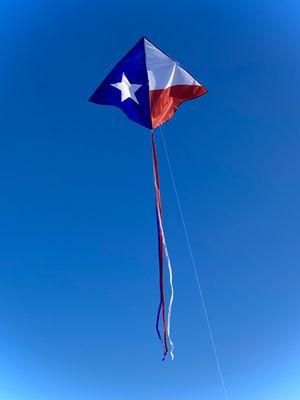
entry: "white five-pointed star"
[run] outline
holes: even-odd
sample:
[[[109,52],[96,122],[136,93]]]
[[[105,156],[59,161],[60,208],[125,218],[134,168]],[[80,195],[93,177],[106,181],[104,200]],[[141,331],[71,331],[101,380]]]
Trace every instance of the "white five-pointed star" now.
[[[125,101],[128,98],[130,98],[138,104],[140,104],[139,103],[135,95],[135,92],[143,85],[139,84],[131,84],[123,71],[122,77],[122,81],[117,83],[111,84],[111,86],[115,87],[121,91],[121,102]]]

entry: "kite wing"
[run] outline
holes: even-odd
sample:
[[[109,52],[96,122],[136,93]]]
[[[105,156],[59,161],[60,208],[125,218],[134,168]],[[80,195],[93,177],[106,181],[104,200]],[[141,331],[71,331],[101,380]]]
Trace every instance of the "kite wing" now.
[[[89,100],[97,104],[110,105],[117,106],[133,121],[147,128],[152,130],[168,121],[173,116],[180,104],[187,100],[194,99],[204,94],[208,91],[191,75],[174,60],[165,54],[147,39],[143,37],[136,44],[112,70],[92,95]]]

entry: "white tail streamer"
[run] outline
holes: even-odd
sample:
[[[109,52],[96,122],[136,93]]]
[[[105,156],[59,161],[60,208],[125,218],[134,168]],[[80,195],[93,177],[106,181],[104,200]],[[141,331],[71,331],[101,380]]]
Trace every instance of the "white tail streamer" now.
[[[171,347],[170,351],[171,359],[174,360],[174,344],[171,338],[170,330],[172,309],[174,298],[173,275],[172,268],[172,267],[167,248],[166,243],[164,243],[164,248],[168,266],[169,274],[169,280],[171,289],[171,293],[168,310],[167,329],[169,341]]]
[[[165,237],[160,210],[158,212],[158,216],[160,228],[162,234],[163,246],[168,267],[169,273],[169,280],[170,284],[171,292],[168,309],[167,326],[167,330],[169,342],[171,347],[170,350],[171,359],[174,360],[174,344],[171,337],[171,321],[172,309],[174,298],[173,276],[172,266],[169,255],[166,243]]]

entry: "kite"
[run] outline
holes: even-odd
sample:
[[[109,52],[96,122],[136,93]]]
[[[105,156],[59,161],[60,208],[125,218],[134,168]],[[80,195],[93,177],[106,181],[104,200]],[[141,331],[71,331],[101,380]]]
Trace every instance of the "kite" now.
[[[142,37],[130,51],[121,59],[91,96],[89,100],[94,103],[102,105],[109,105],[118,107],[126,114],[129,119],[151,131],[151,137],[156,213],[158,237],[159,272],[159,282],[160,298],[156,323],[156,330],[163,347],[163,361],[169,353],[174,358],[173,352],[174,346],[170,331],[172,307],[174,295],[172,267],[166,242],[163,224],[157,153],[155,143],[154,130],[169,120],[174,114],[182,103],[188,100],[197,98],[208,91],[195,78],[176,61],[167,55],[145,37]],[[169,274],[170,294],[168,305],[166,305],[164,280],[165,270],[165,259],[167,264]]]

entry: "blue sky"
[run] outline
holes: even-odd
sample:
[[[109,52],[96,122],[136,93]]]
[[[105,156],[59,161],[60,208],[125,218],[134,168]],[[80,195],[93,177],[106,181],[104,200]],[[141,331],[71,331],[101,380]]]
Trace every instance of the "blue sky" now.
[[[160,138],[157,137],[166,233],[173,263],[176,297],[173,316],[173,334],[176,347],[176,361],[161,363],[161,348],[156,338],[154,326],[158,299],[156,226],[149,131],[129,121],[117,108],[96,106],[86,100],[114,65],[141,36],[145,35],[189,70],[208,88],[209,93],[201,98],[184,104],[173,119],[165,125],[164,132],[222,366],[230,400],[298,400],[300,395],[299,374],[300,247],[299,114],[300,92],[299,4],[295,1],[154,1],[150,2],[52,1],[29,1],[1,2],[0,129],[0,398],[4,400],[100,400],[223,399],[221,387]]]

